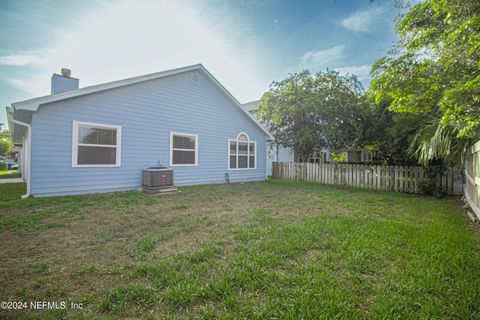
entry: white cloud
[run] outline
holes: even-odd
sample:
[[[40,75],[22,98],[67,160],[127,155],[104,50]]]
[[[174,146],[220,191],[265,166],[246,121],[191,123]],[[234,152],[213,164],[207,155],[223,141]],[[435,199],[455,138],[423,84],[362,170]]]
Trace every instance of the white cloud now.
[[[35,95],[49,94],[50,77],[53,72],[59,72],[61,67],[71,68],[73,76],[80,78],[80,85],[85,86],[197,63],[203,63],[231,93],[241,101],[258,99],[266,88],[268,81],[259,77],[254,62],[254,57],[235,45],[234,40],[225,38],[194,9],[175,1],[151,1],[139,2],[131,0],[124,0],[120,2],[105,2],[105,5],[80,21],[78,25],[70,30],[65,30],[63,37],[52,43],[50,47],[39,54],[41,58],[31,55],[19,55],[0,58],[0,63],[19,66],[32,66],[36,67],[28,78],[10,80],[17,86]]]
[[[369,80],[370,78],[370,71],[372,66],[370,65],[362,65],[358,66],[354,66],[342,67],[334,69],[336,71],[340,73],[341,74],[351,74],[357,76],[357,78],[361,81]]]
[[[41,58],[34,55],[21,54],[17,55],[0,56],[0,66],[28,66],[37,65],[41,62]]]
[[[340,21],[340,24],[345,28],[354,31],[366,32],[371,31],[374,26],[380,21],[386,12],[386,8],[383,6],[376,6],[366,10],[358,11],[345,18]]]
[[[304,54],[301,58],[299,63],[288,72],[298,72],[303,70],[308,69],[313,72],[319,71],[319,69],[327,68],[331,64],[335,62],[340,61],[344,56],[345,45],[338,45],[333,47],[316,51],[309,51]]]

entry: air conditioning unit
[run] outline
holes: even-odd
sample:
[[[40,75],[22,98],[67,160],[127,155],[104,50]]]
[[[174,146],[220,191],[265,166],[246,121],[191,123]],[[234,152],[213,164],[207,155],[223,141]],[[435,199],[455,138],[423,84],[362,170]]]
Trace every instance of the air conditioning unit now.
[[[174,174],[172,169],[165,167],[150,167],[142,170],[142,191],[148,193],[167,193],[175,192],[178,190],[174,185]]]

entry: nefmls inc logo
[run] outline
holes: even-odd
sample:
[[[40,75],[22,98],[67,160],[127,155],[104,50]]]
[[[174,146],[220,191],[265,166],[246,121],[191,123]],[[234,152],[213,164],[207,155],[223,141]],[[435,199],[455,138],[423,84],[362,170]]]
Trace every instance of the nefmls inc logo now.
[[[48,309],[66,309],[67,305],[65,301],[59,301],[61,302],[55,301],[51,301],[53,302],[47,301],[31,301],[30,304],[30,308],[33,309],[39,310]]]

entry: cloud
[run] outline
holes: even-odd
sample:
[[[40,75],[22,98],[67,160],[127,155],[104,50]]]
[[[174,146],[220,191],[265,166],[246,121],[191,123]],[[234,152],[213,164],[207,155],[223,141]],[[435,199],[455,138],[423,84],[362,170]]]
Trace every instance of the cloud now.
[[[358,66],[350,66],[337,68],[333,69],[341,74],[351,74],[357,76],[357,77],[360,81],[364,81],[365,80],[370,79],[370,71],[372,66],[370,65],[362,65]]]
[[[227,38],[195,9],[176,1],[143,1],[123,0],[115,2],[104,2],[103,6],[81,19],[77,25],[67,30],[47,48],[36,55],[22,54],[0,57],[0,64],[29,67],[34,66],[35,70],[25,77],[9,80],[18,87],[29,92],[33,95],[41,95],[48,94],[51,74],[59,71],[61,67],[71,68],[73,77],[80,77],[80,86],[86,86],[198,63],[202,63],[241,101],[258,99],[268,84],[268,80],[260,78],[252,55],[235,45],[234,39]]]
[[[383,6],[376,6],[366,10],[358,11],[345,18],[340,21],[340,24],[345,28],[354,31],[365,32],[372,31],[373,27],[380,21],[386,12],[386,8]]]
[[[288,71],[290,72],[296,72],[308,69],[311,71],[315,72],[327,67],[331,64],[335,62],[340,61],[344,56],[345,45],[338,45],[333,47],[316,51],[309,51],[304,54],[301,58],[299,63]]]
[[[17,55],[0,56],[0,66],[32,66],[37,65],[41,62],[41,58],[37,56],[33,55],[19,54]]]

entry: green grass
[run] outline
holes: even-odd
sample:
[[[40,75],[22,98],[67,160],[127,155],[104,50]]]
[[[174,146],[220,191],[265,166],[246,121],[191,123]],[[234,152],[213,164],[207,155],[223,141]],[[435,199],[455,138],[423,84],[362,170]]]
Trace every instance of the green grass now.
[[[151,196],[135,192],[53,198],[18,200],[13,196],[0,203],[0,258],[2,300],[52,301],[70,300],[85,305],[82,311],[65,310],[0,312],[0,316],[39,318],[156,318],[333,319],[480,319],[480,251],[479,228],[463,216],[457,199],[444,199],[335,186],[328,186],[297,182],[271,181],[260,183],[185,187],[180,194],[169,196]],[[0,184],[0,195],[7,190]]]
[[[18,170],[0,170],[0,179],[7,179],[16,178],[20,178],[21,176]]]
[[[17,183],[13,184],[7,183],[9,184],[0,184],[0,201],[3,202],[14,200],[20,200],[22,194],[23,195],[26,191],[25,184],[21,183]],[[1,209],[1,204],[0,207]]]

